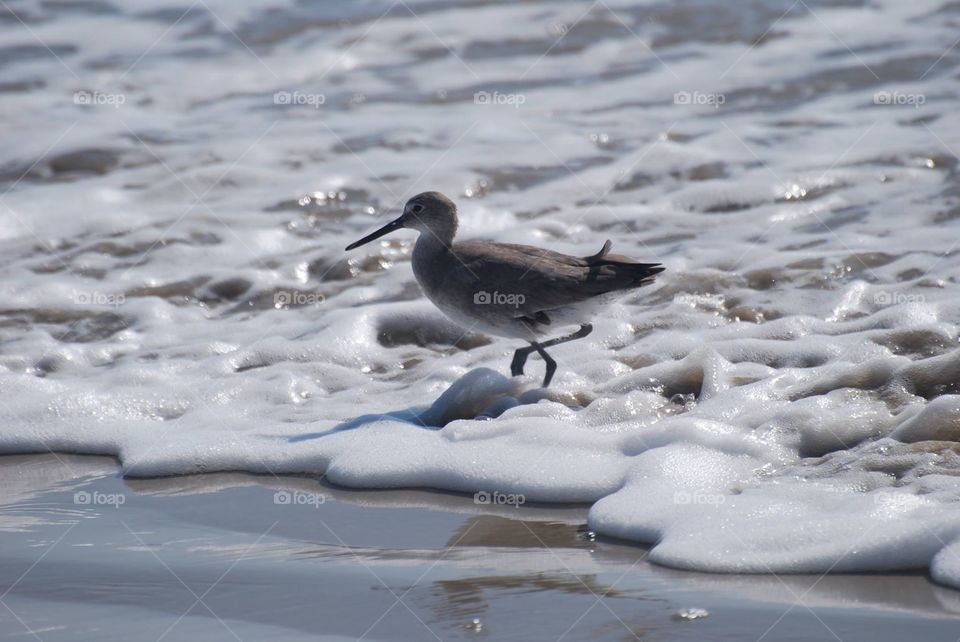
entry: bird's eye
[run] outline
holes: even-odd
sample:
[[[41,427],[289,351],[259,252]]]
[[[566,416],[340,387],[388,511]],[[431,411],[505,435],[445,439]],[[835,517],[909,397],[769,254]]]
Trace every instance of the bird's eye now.
[[[424,208],[421,204],[416,204],[411,207],[411,211],[415,214],[418,214],[422,212]]]

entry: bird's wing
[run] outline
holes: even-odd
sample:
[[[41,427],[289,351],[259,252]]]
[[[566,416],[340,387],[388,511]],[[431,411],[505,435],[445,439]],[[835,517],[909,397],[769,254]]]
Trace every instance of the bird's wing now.
[[[657,264],[637,263],[625,257],[609,255],[609,240],[598,254],[587,257],[576,257],[532,246],[501,243],[457,243],[452,247],[462,266],[458,278],[466,277],[481,291],[506,295],[522,295],[522,299],[514,298],[507,303],[516,307],[516,316],[538,320],[551,310],[578,303],[604,293],[638,287],[652,281],[652,276],[664,270]]]

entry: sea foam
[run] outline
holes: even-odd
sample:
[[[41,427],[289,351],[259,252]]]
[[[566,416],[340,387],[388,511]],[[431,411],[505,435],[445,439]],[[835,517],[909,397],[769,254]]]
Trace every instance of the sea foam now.
[[[0,224],[0,453],[63,452],[115,455],[129,478],[233,470],[270,474],[324,474],[334,484],[365,488],[413,487],[522,494],[530,502],[588,502],[591,530],[648,544],[654,562],[687,569],[767,573],[929,569],[934,580],[960,589],[960,382],[956,178],[955,9],[932,0],[881,0],[841,7],[814,1],[793,6],[711,3],[708,21],[655,5],[609,2],[589,10],[558,2],[524,5],[410,3],[416,15],[302,4],[260,8],[213,1],[172,25],[162,17],[178,7],[162,1],[61,13],[44,5],[30,9],[31,35],[11,21],[2,27],[13,47],[52,43],[61,56],[15,56],[5,68]],[[543,363],[533,355],[522,378],[506,376],[515,342],[485,337],[448,321],[423,298],[408,267],[414,233],[403,231],[347,255],[342,248],[395,215],[407,196],[429,189],[443,190],[460,204],[461,238],[528,243],[578,255],[593,254],[610,238],[616,252],[666,265],[657,282],[603,309],[589,338],[551,350],[560,367],[550,390],[539,389]],[[82,103],[74,92],[124,96],[122,105]],[[482,102],[482,93],[512,96],[509,103]]]

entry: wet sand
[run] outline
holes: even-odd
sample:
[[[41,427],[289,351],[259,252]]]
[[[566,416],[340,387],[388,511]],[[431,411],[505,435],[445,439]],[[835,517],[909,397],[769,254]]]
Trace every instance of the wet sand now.
[[[137,480],[122,480],[113,459],[62,455],[0,457],[0,575],[3,579],[0,638],[55,640],[424,640],[441,639],[538,640],[902,640],[956,640],[960,626],[960,593],[934,585],[923,574],[805,576],[727,576],[683,572],[650,565],[641,547],[613,541],[595,541],[585,528],[586,506],[496,506],[477,504],[472,497],[425,491],[352,491],[332,487],[321,480],[228,474]],[[686,620],[680,613],[702,608],[707,616]]]

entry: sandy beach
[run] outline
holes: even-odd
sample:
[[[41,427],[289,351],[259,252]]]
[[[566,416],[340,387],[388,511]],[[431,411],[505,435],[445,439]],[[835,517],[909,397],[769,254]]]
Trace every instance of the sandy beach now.
[[[64,640],[250,640],[425,640],[429,639],[576,640],[668,639],[673,640],[955,640],[960,621],[960,600],[954,591],[933,585],[924,575],[730,576],[680,572],[649,565],[643,548],[620,542],[592,541],[585,528],[586,507],[528,506],[498,509],[476,504],[471,497],[424,491],[353,491],[334,488],[318,480],[230,474],[125,481],[117,477],[117,464],[108,458],[40,455],[0,457],[0,572],[5,610],[0,616],[2,639]]]

